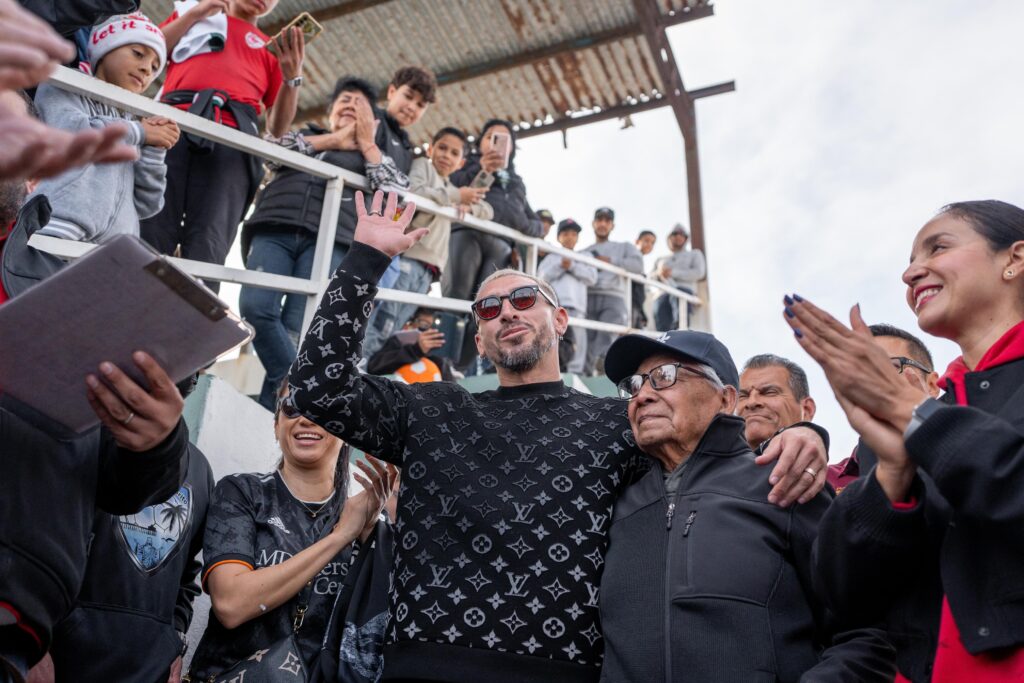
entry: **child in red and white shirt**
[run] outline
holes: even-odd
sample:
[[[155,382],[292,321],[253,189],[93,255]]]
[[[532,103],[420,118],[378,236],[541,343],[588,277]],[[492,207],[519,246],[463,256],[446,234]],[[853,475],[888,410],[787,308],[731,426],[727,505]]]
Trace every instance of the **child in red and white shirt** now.
[[[267,132],[280,137],[289,129],[296,111],[304,51],[301,28],[291,28],[273,41],[256,26],[257,19],[273,10],[278,0],[188,0],[175,3],[176,11],[161,25],[170,58],[160,100],[252,135],[259,135],[258,115],[266,111]],[[242,218],[262,178],[262,161],[245,153],[186,134],[187,144],[180,144],[167,156],[168,174],[164,211],[142,224],[142,237],[163,253],[173,253],[180,244],[182,257],[223,265]],[[224,34],[213,34],[209,26],[219,26]]]

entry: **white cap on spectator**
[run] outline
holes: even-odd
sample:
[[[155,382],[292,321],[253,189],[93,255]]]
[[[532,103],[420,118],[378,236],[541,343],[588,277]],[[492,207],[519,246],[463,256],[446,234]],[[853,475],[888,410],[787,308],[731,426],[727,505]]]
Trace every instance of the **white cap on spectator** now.
[[[139,44],[152,48],[158,56],[159,61],[158,74],[166,63],[166,43],[163,33],[151,20],[141,13],[113,16],[105,22],[93,28],[89,38],[88,51],[88,61],[93,72],[102,58],[110,52],[125,45]]]

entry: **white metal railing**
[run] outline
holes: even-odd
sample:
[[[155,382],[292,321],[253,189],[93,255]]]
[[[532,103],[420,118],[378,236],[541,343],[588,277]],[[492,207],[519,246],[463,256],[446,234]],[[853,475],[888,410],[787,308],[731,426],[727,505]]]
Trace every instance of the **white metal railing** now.
[[[341,168],[123,89],[67,67],[58,67],[49,80],[52,85],[140,116],[162,116],[175,122],[181,130],[327,180],[323,207],[310,280],[182,259],[173,259],[174,263],[193,276],[208,280],[301,294],[308,296],[303,328],[307,327],[330,277],[330,265],[344,184],[366,191],[369,187],[366,178]],[[428,199],[399,188],[381,188],[400,192],[407,201],[415,202],[417,211],[446,217],[477,230],[527,246],[527,273],[536,274],[539,251],[558,254],[616,274],[623,278],[628,311],[632,306],[631,287],[633,282],[640,282],[679,298],[681,308],[686,302],[701,305],[701,299],[663,283],[517,231],[497,223],[470,216],[459,217],[455,208],[439,205]],[[382,288],[377,294],[380,299],[460,312],[469,312],[470,301]],[[92,244],[36,235],[31,241],[32,246],[66,259],[78,258],[94,248]],[[572,317],[571,324],[576,327],[620,333],[638,331],[631,327]]]

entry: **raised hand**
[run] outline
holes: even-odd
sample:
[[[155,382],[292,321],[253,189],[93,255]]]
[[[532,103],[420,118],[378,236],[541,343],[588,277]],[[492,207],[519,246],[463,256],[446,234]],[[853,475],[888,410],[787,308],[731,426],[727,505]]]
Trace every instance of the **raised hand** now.
[[[129,450],[139,452],[150,450],[164,441],[178,424],[184,406],[184,402],[176,386],[160,365],[148,354],[138,351],[133,354],[133,361],[142,372],[149,384],[149,391],[145,390],[112,363],[106,362],[100,364],[100,373],[103,379],[91,374],[86,377],[88,401],[103,425],[110,431],[118,445]]]
[[[271,41],[271,46],[276,54],[281,68],[283,80],[291,80],[301,75],[304,58],[304,35],[301,28],[295,26],[282,32]]]
[[[434,329],[429,329],[421,332],[417,341],[419,347],[424,355],[428,354],[431,350],[439,348],[444,345],[444,335],[440,330]]]
[[[797,295],[784,297],[784,318],[793,330],[798,342],[822,368],[836,395],[893,427],[901,433],[906,429],[915,407],[929,396],[923,392],[900,380],[894,371],[887,353],[878,345],[861,316],[858,304],[850,312],[851,327],[847,327],[826,312]]]
[[[228,0],[200,0],[200,2],[189,11],[189,14],[194,14],[197,20],[208,18],[218,13],[222,12],[227,13],[229,9],[229,4]]]
[[[362,191],[356,191],[355,201],[358,220],[355,230],[354,240],[375,248],[391,257],[401,254],[427,234],[428,230],[424,228],[416,229],[406,232],[415,212],[415,203],[406,203],[400,215],[397,211],[398,195],[395,191],[388,194],[386,206],[382,209],[384,202],[384,193],[380,191],[374,193],[370,211],[366,212],[364,197]]]
[[[0,0],[0,90],[30,88],[45,80],[60,63],[68,62],[75,57],[75,49],[73,44],[65,40],[40,18],[19,6],[14,0]]]

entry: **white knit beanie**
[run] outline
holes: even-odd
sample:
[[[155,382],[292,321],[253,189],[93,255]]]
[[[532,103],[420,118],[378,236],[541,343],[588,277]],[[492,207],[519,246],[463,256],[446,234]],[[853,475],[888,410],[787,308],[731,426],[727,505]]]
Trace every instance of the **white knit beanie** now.
[[[111,51],[126,45],[139,44],[152,48],[158,56],[159,62],[158,73],[162,70],[166,62],[166,43],[162,31],[142,13],[113,16],[105,22],[93,28],[89,38],[88,51],[88,59],[93,73],[101,59]]]

